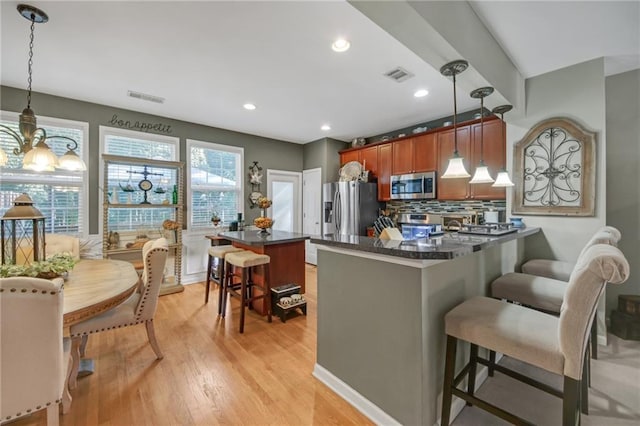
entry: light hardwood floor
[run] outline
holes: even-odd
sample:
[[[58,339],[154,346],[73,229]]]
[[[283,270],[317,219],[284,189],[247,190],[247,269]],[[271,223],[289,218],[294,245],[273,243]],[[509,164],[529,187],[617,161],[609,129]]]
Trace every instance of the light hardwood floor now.
[[[90,337],[86,355],[95,359],[96,373],[78,380],[78,388],[72,392],[73,402],[70,413],[60,417],[60,425],[215,425],[219,424],[280,425],[372,424],[368,419],[312,376],[316,353],[316,268],[307,264],[306,273],[308,315],[292,317],[284,324],[275,316],[271,324],[250,310],[247,315],[244,335],[238,332],[239,305],[237,299],[233,299],[225,321],[217,317],[217,290],[212,290],[208,306],[204,304],[204,288],[202,284],[187,285],[184,292],[161,297],[155,319],[156,335],[165,359],[158,361],[147,341],[144,326],[140,325],[97,334]],[[11,424],[14,425],[46,425],[44,411]]]

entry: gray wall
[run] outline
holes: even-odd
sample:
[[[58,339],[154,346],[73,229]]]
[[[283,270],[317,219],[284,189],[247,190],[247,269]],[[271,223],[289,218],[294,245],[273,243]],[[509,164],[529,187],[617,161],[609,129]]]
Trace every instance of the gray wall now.
[[[305,170],[321,167],[322,171],[321,174],[323,183],[337,181],[339,176],[340,161],[338,152],[349,147],[349,143],[330,138],[324,138],[303,145],[303,166]]]
[[[133,121],[158,122],[171,126],[172,130],[171,136],[180,137],[180,160],[186,159],[186,139],[193,139],[244,148],[245,170],[248,175],[248,166],[254,161],[258,161],[265,171],[271,169],[294,171],[303,171],[303,149],[302,145],[187,122],[123,109],[39,93],[32,93],[32,107],[37,115],[80,121],[89,122],[89,186],[90,190],[89,201],[89,233],[94,234],[99,233],[98,214],[100,194],[97,190],[98,186],[100,162],[99,157],[99,125],[110,126],[108,122],[115,113],[122,119]],[[0,110],[19,112],[26,106],[26,91],[5,86],[0,86]],[[248,197],[250,190],[248,183],[245,187],[245,217],[249,223],[260,214],[258,209],[249,209]],[[266,193],[266,182],[264,182],[262,190]]]
[[[623,234],[619,245],[631,265],[630,279],[622,285],[609,285],[607,289],[607,313],[616,308],[618,294],[640,294],[640,123],[640,70],[635,70],[606,78],[606,110],[607,146],[607,190],[606,205],[607,223],[617,227]]]

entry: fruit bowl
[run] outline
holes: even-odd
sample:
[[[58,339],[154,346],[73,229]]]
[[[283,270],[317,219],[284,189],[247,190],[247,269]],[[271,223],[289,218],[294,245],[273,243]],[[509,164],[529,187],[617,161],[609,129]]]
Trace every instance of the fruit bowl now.
[[[266,230],[273,226],[273,221],[271,218],[265,217],[259,217],[255,219],[254,220],[254,225],[259,228],[261,229],[260,233],[266,234],[270,233]]]

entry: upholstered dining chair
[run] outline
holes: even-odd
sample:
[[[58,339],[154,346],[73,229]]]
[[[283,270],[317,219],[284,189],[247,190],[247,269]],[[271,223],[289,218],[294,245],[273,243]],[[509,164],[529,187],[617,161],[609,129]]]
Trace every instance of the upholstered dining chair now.
[[[68,252],[76,259],[80,259],[80,242],[79,238],[67,235],[59,234],[48,234],[45,235],[45,254],[47,258],[54,254]]]
[[[142,249],[144,268],[138,290],[131,295],[125,302],[101,314],[71,326],[70,335],[72,340],[71,353],[73,364],[69,385],[72,390],[76,387],[76,381],[80,358],[84,353],[88,335],[99,332],[144,323],[145,325],[149,342],[156,355],[157,359],[162,359],[163,355],[156,340],[153,320],[157,306],[160,289],[163,279],[163,274],[168,252],[168,241],[164,238],[148,241]]]
[[[521,266],[522,273],[564,281],[568,281],[571,273],[575,265],[575,262],[570,262],[546,259],[530,259]],[[609,244],[616,246],[621,238],[621,232],[616,228],[612,226],[604,226],[597,231],[590,239],[583,248],[580,254],[584,253],[588,247],[594,244],[602,243]]]
[[[63,300],[62,279],[51,280],[26,277],[0,278],[0,422],[9,421],[42,409],[47,409],[47,425],[58,425],[59,405],[64,400],[70,403],[70,397],[64,386],[68,367],[69,345],[63,345]]]
[[[584,358],[586,354],[590,326],[596,312],[598,300],[604,291],[606,283],[623,283],[629,276],[629,264],[620,250],[610,245],[598,244],[588,248],[578,261],[571,275],[558,317],[522,306],[486,297],[475,297],[460,304],[445,315],[445,330],[447,337],[441,425],[449,425],[452,396],[458,396],[467,402],[510,422],[518,424],[529,424],[525,420],[475,396],[475,376],[478,362],[563,399],[562,422],[563,426],[574,426],[580,422],[580,408],[586,397]],[[478,356],[478,347],[483,347],[535,366],[564,377],[563,389],[559,390]],[[464,367],[458,376],[454,378],[457,344],[459,339],[470,343],[469,363]],[[457,387],[468,373],[469,378],[466,392]]]

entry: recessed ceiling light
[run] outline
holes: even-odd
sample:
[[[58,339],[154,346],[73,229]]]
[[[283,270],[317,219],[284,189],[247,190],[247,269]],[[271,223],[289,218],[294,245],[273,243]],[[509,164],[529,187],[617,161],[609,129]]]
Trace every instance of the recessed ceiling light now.
[[[257,107],[253,104],[251,103],[247,103],[243,105],[244,108],[248,110],[255,110],[256,108]]]
[[[429,94],[428,90],[424,89],[420,89],[414,93],[414,97],[418,98],[423,97]]]
[[[350,42],[345,39],[340,38],[335,41],[332,45],[332,50],[336,51],[337,52],[343,52],[347,51],[350,47]]]
[[[325,124],[321,126],[321,130],[326,131],[332,130],[331,129],[331,127],[327,124]]]

